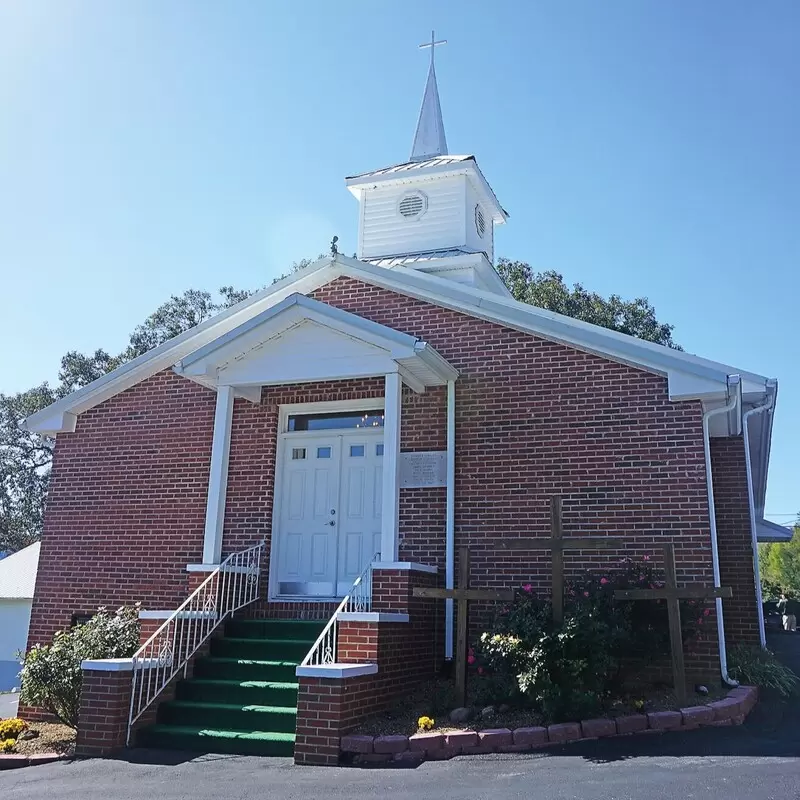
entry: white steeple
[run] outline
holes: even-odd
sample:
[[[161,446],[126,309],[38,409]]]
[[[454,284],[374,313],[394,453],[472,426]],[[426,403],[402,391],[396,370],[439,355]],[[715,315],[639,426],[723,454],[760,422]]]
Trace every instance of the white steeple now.
[[[414,162],[427,160],[431,158],[448,154],[435,70],[434,57],[436,46],[446,44],[447,40],[436,41],[432,30],[430,43],[421,44],[419,49],[430,48],[430,65],[424,94],[414,138],[410,160]]]

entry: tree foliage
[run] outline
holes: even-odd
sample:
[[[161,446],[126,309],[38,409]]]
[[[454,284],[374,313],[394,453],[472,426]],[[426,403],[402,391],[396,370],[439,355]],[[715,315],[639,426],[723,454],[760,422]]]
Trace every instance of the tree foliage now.
[[[645,297],[627,301],[615,294],[605,298],[584,288],[582,284],[576,283],[571,290],[565,283],[562,275],[555,271],[535,272],[528,263],[501,258],[498,264],[498,272],[515,299],[542,308],[676,349],[683,349],[671,339],[674,326],[659,322],[654,308]]]
[[[57,387],[45,384],[11,396],[0,393],[0,553],[13,552],[38,539],[41,529],[53,444],[52,440],[21,430],[18,424],[28,416],[157,346],[203,322],[220,311],[246,299],[253,292],[223,285],[217,295],[193,289],[171,297],[134,329],[125,348],[114,356],[102,348],[88,354],[68,351],[61,360]],[[497,270],[516,299],[570,316],[679,349],[671,339],[672,326],[657,322],[654,309],[644,297],[625,302],[616,294],[606,299],[577,284],[570,290],[564,283],[562,276],[555,272],[536,273],[524,262],[501,259]],[[292,264],[290,272],[280,276],[279,280],[310,265],[312,260],[304,259]]]
[[[759,545],[759,564],[761,581],[767,596],[777,596],[783,591],[800,598],[800,521],[795,527],[792,539],[787,542],[780,542],[764,543]]]
[[[50,645],[37,644],[25,655],[20,675],[22,682],[21,703],[41,708],[55,716],[69,727],[77,728],[82,678],[81,661],[90,659],[125,658],[133,655],[140,646],[139,604],[129,607],[121,607],[113,614],[103,607],[87,622],[57,633]]]

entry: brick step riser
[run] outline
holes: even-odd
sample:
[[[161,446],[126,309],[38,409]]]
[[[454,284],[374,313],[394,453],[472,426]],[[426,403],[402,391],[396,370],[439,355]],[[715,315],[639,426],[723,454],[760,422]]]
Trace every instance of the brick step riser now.
[[[292,757],[294,750],[294,742],[275,742],[232,739],[220,737],[202,736],[194,736],[183,734],[170,735],[165,733],[143,729],[137,738],[137,746],[170,750],[180,750],[199,753],[211,753],[281,757]]]
[[[297,702],[298,692],[296,688],[272,688],[237,686],[216,686],[195,683],[191,681],[183,681],[177,685],[176,699],[204,702],[241,704],[246,705],[266,705],[295,707]]]
[[[314,642],[293,642],[278,644],[273,642],[256,640],[248,641],[236,641],[229,639],[224,638],[212,641],[211,650],[211,656],[228,657],[257,660],[292,661],[299,664],[309,651]]]
[[[291,665],[285,666],[281,665],[269,666],[250,664],[222,663],[199,659],[194,666],[193,677],[226,680],[288,682],[296,681],[295,666]]]
[[[186,707],[176,706],[170,703],[162,703],[158,710],[158,723],[188,727],[199,727],[217,730],[233,730],[266,731],[282,733],[294,733],[296,729],[296,715],[222,708],[212,709],[201,707]]]

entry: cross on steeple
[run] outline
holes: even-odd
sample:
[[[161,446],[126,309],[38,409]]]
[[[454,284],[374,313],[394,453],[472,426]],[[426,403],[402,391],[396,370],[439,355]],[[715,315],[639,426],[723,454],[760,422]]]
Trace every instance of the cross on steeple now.
[[[410,161],[423,161],[443,155],[448,153],[437,86],[434,62],[435,47],[447,43],[447,40],[435,40],[435,31],[431,31],[431,41],[420,45],[420,49],[430,48],[431,54],[429,70],[423,99],[415,134]]]
[[[435,31],[431,31],[431,41],[427,43],[420,44],[419,49],[431,48],[431,65],[434,61],[434,57],[435,47],[441,45],[447,44],[447,40],[435,40]]]

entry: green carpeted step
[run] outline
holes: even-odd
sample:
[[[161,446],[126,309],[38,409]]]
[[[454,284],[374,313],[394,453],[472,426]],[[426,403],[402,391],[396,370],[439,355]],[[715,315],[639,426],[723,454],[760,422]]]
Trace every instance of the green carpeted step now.
[[[325,621],[287,620],[266,620],[232,619],[225,624],[225,635],[236,638],[258,638],[295,639],[299,641],[306,641],[310,644],[314,642],[322,631],[326,623]]]
[[[294,682],[287,682],[252,680],[195,679],[183,680],[178,683],[176,690],[176,699],[206,702],[252,704],[282,706],[295,706],[297,701],[298,684]]]
[[[246,659],[231,657],[204,657],[196,660],[193,671],[194,678],[222,679],[227,680],[293,682],[296,678],[297,662],[265,659]]]
[[[295,737],[294,733],[241,730],[217,729],[210,727],[177,726],[157,724],[143,729],[138,733],[136,742],[138,746],[155,748],[196,752],[270,756],[289,756],[293,755]]]
[[[311,643],[289,639],[260,639],[225,637],[211,641],[211,655],[215,657],[232,657],[258,660],[263,659],[273,659],[285,661],[294,661],[299,664],[310,650]]]
[[[218,729],[270,731],[288,733],[294,733],[296,726],[296,707],[225,704],[190,701],[170,701],[159,704],[157,723],[186,727],[206,727]]]

